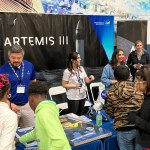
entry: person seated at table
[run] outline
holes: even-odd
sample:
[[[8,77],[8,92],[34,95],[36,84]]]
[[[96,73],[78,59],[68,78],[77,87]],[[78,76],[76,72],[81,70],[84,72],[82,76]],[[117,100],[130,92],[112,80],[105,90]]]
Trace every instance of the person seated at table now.
[[[34,129],[30,132],[22,136],[18,139],[16,139],[16,143],[20,142],[22,143],[26,143],[30,141],[37,140],[38,145],[38,149],[43,150],[71,150],[70,146],[62,126],[59,119],[59,110],[57,107],[55,102],[47,99],[47,95],[48,87],[45,82],[39,81],[35,82],[34,82],[29,85],[28,94],[29,92],[29,104],[32,109],[35,113],[36,117],[35,118],[35,129]]]
[[[146,66],[142,66],[140,70],[135,74],[135,80],[134,80],[136,85],[140,90],[144,92],[144,101],[142,105],[140,110],[139,111],[135,111],[129,112],[128,119],[131,122],[135,124],[138,128],[140,133],[137,137],[137,142],[145,148],[147,148],[144,150],[150,150],[150,65],[144,65]]]
[[[10,103],[7,98],[11,96],[9,92],[10,87],[10,83],[8,79],[5,74],[0,74],[0,150],[13,150],[15,145],[14,144],[14,139],[18,123],[17,116],[17,114],[10,109]]]
[[[120,150],[142,150],[142,147],[138,144],[136,143],[135,139],[138,134],[138,130],[136,128],[134,124],[130,124],[128,121],[127,116],[128,118],[128,112],[135,110],[139,110],[143,102],[144,98],[143,93],[139,91],[136,91],[134,86],[134,82],[128,81],[130,74],[129,68],[127,66],[123,66],[119,65],[121,66],[117,66],[114,71],[114,75],[117,81],[112,88],[107,91],[106,96],[106,105],[105,109],[107,114],[112,118],[114,118],[114,126],[116,130],[117,135],[117,139]]]

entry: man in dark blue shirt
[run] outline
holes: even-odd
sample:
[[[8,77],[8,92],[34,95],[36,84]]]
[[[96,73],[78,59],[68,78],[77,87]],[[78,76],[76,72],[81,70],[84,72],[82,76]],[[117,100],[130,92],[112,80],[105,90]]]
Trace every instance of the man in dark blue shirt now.
[[[4,65],[0,67],[0,74],[7,74],[11,84],[10,90],[10,94],[11,94],[9,97],[10,105],[12,110],[17,113],[20,120],[21,125],[24,127],[33,126],[34,122],[33,123],[34,118],[34,114],[30,107],[29,108],[28,99],[28,87],[30,83],[30,81],[36,81],[36,76],[33,64],[25,60],[23,60],[24,55],[24,51],[20,45],[13,45],[8,52],[9,61],[4,64]]]

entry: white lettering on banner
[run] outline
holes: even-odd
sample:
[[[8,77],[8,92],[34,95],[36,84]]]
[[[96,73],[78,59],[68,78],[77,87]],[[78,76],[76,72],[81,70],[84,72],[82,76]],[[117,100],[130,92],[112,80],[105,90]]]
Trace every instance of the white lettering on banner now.
[[[29,42],[31,46],[35,46],[34,45],[33,37],[29,37]]]
[[[8,37],[5,38],[4,45],[5,46],[9,45],[10,46],[17,44],[20,45],[21,42],[23,45],[30,44],[31,46],[38,45],[54,45],[55,43],[54,39],[56,39],[52,36],[48,37],[39,37],[41,38],[35,37],[12,37],[12,39],[11,39]],[[62,45],[68,45],[68,36],[59,36],[59,41],[58,39],[59,43],[57,44]]]
[[[28,37],[22,37],[23,43],[25,46],[25,42]]]
[[[18,37],[14,37],[13,40],[14,45],[17,44],[19,45],[20,39]]]
[[[12,46],[10,41],[8,37],[6,37],[4,44],[4,46],[8,45]]]
[[[68,36],[59,36],[59,45],[68,45]]]
[[[35,38],[35,44],[38,45],[44,45],[44,37],[41,37],[40,41],[36,36]],[[46,44],[47,44],[47,43],[46,42]]]
[[[54,45],[54,37],[49,37],[49,41],[51,42],[51,45]]]

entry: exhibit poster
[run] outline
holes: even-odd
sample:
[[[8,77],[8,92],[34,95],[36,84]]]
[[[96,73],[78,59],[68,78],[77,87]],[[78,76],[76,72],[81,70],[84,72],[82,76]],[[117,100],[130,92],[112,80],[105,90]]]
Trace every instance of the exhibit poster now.
[[[76,146],[87,143],[92,141],[97,140],[108,137],[112,135],[112,132],[102,127],[98,127],[98,126],[93,124],[89,122],[85,122],[80,119],[77,119],[77,117],[72,117],[65,115],[64,116],[60,118],[60,120],[64,129],[69,142],[70,142],[71,145]]]

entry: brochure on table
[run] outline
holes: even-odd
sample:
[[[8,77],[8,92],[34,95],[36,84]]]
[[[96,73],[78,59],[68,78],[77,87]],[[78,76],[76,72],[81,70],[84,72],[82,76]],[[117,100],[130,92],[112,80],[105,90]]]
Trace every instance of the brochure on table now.
[[[60,120],[64,129],[69,142],[70,142],[71,145],[76,146],[90,142],[96,140],[100,139],[105,138],[112,135],[112,132],[107,130],[103,128],[93,124],[90,122],[85,121],[83,120],[85,119],[81,120],[80,116],[77,116],[73,114],[68,114],[60,117]]]

